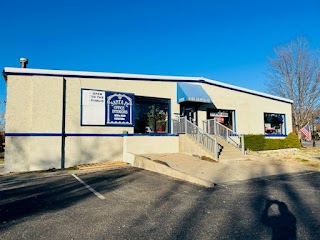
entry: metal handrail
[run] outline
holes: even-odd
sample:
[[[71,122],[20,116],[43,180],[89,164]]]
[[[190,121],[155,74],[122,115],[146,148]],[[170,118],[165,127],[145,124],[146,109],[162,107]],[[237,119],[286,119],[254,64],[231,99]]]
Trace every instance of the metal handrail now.
[[[203,122],[205,132],[209,134],[214,134],[219,136],[237,148],[244,154],[245,154],[244,140],[244,136],[243,134],[239,134],[223,125],[215,120],[216,119],[211,119]]]
[[[183,133],[183,135],[186,131],[186,126],[185,124],[186,122],[184,117],[181,117],[177,119],[172,119],[172,126],[173,132],[174,134],[178,134]]]
[[[183,133],[189,135],[201,145],[211,152],[215,156],[217,160],[219,156],[219,149],[217,140],[198,127],[198,126],[190,121],[185,117],[181,117],[178,119],[174,119],[172,120],[173,126],[173,133],[179,134]]]

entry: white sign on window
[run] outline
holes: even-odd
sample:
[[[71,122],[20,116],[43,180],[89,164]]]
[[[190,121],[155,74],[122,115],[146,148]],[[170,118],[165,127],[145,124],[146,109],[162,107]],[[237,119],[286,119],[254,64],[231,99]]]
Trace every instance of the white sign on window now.
[[[82,90],[82,107],[81,105],[82,113],[82,125],[105,125],[105,114],[106,116],[105,107],[105,92],[103,91],[89,90]]]
[[[222,112],[211,112],[210,115],[210,117],[228,117],[228,113]]]

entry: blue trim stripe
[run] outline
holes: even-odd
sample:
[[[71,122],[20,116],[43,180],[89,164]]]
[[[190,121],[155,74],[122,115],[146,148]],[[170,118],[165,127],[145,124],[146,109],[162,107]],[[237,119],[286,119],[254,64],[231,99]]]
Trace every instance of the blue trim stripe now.
[[[97,134],[87,133],[89,134],[85,133],[69,133],[65,135],[67,136],[65,137],[84,137],[88,136],[93,137],[121,137],[125,135],[123,134]]]
[[[263,136],[268,137],[287,137],[287,135],[283,134],[266,134]]]
[[[60,133],[5,133],[5,136],[8,137],[32,137],[30,136],[37,137],[60,137],[63,135]]]
[[[178,136],[178,134],[155,133],[145,134],[104,134],[86,133],[66,133],[65,136],[68,137],[116,137],[135,136]],[[5,133],[5,136],[8,137],[60,137],[63,135],[60,133]]]
[[[155,136],[179,136],[179,134],[175,134],[167,133],[168,134],[164,133],[150,133],[148,134],[133,134],[123,135],[126,136],[152,136],[150,137]]]

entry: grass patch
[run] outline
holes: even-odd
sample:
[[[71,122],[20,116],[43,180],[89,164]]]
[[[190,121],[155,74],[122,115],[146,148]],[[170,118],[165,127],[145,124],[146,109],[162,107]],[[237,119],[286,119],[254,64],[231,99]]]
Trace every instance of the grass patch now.
[[[309,160],[301,158],[296,158],[295,160],[299,162],[309,162]]]
[[[310,163],[312,164],[307,164],[312,167],[316,167],[319,168],[320,166],[320,164],[318,163]]]
[[[0,164],[3,164],[4,162],[4,152],[0,152]]]

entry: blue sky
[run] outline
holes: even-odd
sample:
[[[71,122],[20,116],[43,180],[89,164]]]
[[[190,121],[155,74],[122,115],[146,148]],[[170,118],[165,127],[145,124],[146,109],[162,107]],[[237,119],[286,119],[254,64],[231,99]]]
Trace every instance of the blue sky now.
[[[201,76],[259,91],[267,91],[264,87],[267,56],[273,56],[273,47],[282,44],[299,35],[308,37],[313,48],[320,48],[320,1],[316,0],[294,1],[266,0],[224,0],[175,0],[143,0],[103,0],[79,1],[71,0],[39,1],[11,0],[1,2],[0,23],[1,27],[0,40],[0,68],[9,67],[20,67],[19,57],[29,58],[29,68],[37,68],[134,73],[174,75]],[[5,99],[5,82],[0,80],[0,100]]]

